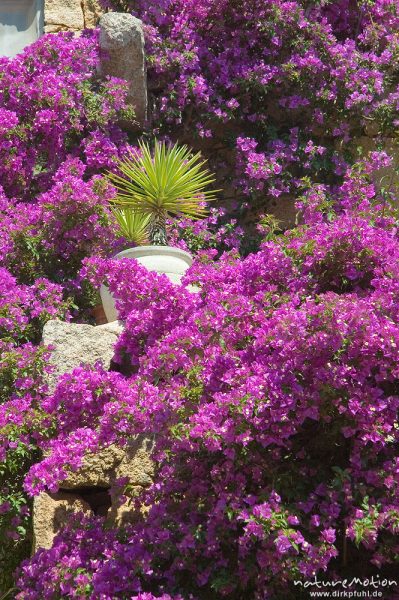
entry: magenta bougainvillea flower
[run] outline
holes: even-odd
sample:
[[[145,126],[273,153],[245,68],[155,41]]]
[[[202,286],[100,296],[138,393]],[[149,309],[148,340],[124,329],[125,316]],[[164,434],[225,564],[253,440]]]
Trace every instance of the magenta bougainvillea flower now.
[[[290,595],[292,582],[331,570],[345,543],[351,564],[361,560],[384,567],[394,560],[399,513],[396,493],[399,396],[396,389],[399,340],[397,267],[399,246],[394,218],[382,216],[370,190],[370,167],[357,165],[346,177],[343,185],[329,199],[316,188],[302,199],[305,223],[286,235],[264,242],[259,251],[241,260],[233,249],[215,262],[199,257],[185,277],[184,284],[196,284],[198,292],[174,285],[164,276],[149,272],[133,261],[90,258],[81,274],[95,284],[108,283],[126,326],[117,343],[115,361],[129,356],[134,375],[80,368],[60,380],[54,394],[41,400],[40,408],[57,426],[50,439],[45,435],[38,442],[46,457],[31,468],[24,481],[29,494],[58,490],[69,469],[78,469],[86,452],[114,443],[123,444],[140,432],[154,437],[155,483],[138,499],[151,507],[144,521],[123,530],[108,530],[101,518],[73,524],[58,536],[52,550],[39,552],[19,573],[20,599],[52,598],[61,593],[77,594],[81,572],[93,598],[102,593],[121,598],[147,590],[192,597],[264,597],[264,593]],[[334,202],[335,210],[322,211],[329,201]],[[64,569],[68,567],[71,577],[65,584]],[[115,582],[113,572],[123,573]]]
[[[0,590],[15,585],[2,574],[29,555],[29,509],[34,495],[58,490],[70,470],[79,470],[86,454],[115,443],[123,446],[140,433],[154,440],[154,483],[136,497],[125,483],[113,493],[149,510],[136,523],[115,528],[101,516],[71,518],[48,550],[42,549],[19,566],[15,593],[18,600],[55,600],[61,598],[168,600],[300,598],[295,582],[317,577],[392,576],[398,558],[399,248],[394,183],[385,173],[395,165],[384,143],[398,125],[398,17],[395,0],[317,2],[237,0],[162,0],[155,3],[114,1],[108,7],[130,9],[144,21],[152,111],[148,134],[201,146],[226,188],[226,207],[213,209],[202,223],[183,219],[169,225],[171,243],[192,251],[195,261],[179,287],[131,260],[110,259],[120,244],[107,205],[114,192],[101,177],[137,140],[121,130],[121,116],[126,118],[125,85],[118,80],[97,81],[98,42],[96,32],[75,37],[67,33],[45,36],[15,59],[0,59],[0,480],[0,532],[6,551],[0,550]],[[80,367],[62,377],[51,394],[45,384],[49,350],[39,345],[43,325],[49,318],[87,320],[86,309],[102,282],[109,286],[126,327],[115,346],[114,370]],[[296,205],[298,226],[286,231],[264,215],[269,205],[288,198]],[[358,160],[357,147],[366,135],[373,136],[367,160]]]

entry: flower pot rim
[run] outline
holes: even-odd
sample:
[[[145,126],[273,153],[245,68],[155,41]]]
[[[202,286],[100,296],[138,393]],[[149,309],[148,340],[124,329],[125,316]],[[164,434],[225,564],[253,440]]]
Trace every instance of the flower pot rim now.
[[[191,254],[186,251],[174,246],[167,246],[147,245],[145,246],[137,246],[126,249],[118,253],[113,257],[117,259],[127,257],[132,257],[132,254],[139,257],[159,255],[164,256],[173,256],[183,259],[189,266],[193,263],[193,258]]]

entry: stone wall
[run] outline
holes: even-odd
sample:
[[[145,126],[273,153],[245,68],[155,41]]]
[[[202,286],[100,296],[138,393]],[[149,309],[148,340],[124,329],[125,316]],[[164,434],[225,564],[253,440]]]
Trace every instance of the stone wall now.
[[[73,473],[65,480],[57,493],[42,493],[34,499],[33,510],[33,554],[40,548],[51,548],[54,538],[58,532],[67,522],[70,515],[77,512],[88,515],[104,516],[110,525],[119,525],[135,521],[139,516],[130,498],[122,505],[116,492],[119,479],[127,480],[133,498],[152,483],[154,465],[151,459],[152,441],[142,436],[138,436],[132,439],[128,447],[123,449],[113,445],[103,449],[97,453],[85,456],[84,465],[80,470]]]
[[[152,483],[154,466],[151,456],[153,441],[144,436],[138,436],[131,439],[129,445],[123,449],[115,445],[105,447],[95,454],[86,455],[81,468],[76,472],[71,472],[57,493],[43,493],[34,499],[33,518],[33,553],[40,548],[50,548],[59,529],[65,524],[72,513],[80,512],[84,514],[104,516],[112,524],[119,524],[137,519],[137,511],[133,509],[129,500],[121,505],[113,491],[119,479],[128,480],[133,497]],[[113,348],[123,327],[117,322],[94,327],[90,325],[65,323],[60,321],[50,321],[44,326],[43,343],[54,347],[50,360],[53,370],[48,379],[50,390],[54,389],[59,377],[80,365],[92,366],[99,361],[108,369],[112,367]]]
[[[368,153],[373,151],[382,150],[386,151],[393,159],[393,163],[390,167],[386,167],[379,170],[374,174],[374,182],[379,189],[384,188],[385,190],[399,194],[399,176],[398,172],[399,166],[399,144],[397,138],[383,138],[382,141],[379,137],[371,135],[372,131],[369,131],[367,136],[363,136],[355,139],[353,143],[354,148],[360,150],[361,157],[367,157]]]
[[[44,0],[44,33],[53,33],[61,31],[71,31],[78,32],[86,28],[95,28],[102,13],[97,0]]]

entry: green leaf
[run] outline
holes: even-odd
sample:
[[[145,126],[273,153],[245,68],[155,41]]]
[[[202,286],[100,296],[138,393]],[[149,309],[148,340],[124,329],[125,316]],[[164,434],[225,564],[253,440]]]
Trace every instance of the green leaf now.
[[[208,186],[216,180],[205,166],[206,161],[202,160],[200,153],[192,154],[188,147],[177,145],[169,146],[162,142],[156,141],[153,154],[147,142],[139,142],[139,153],[130,152],[130,156],[121,160],[117,163],[120,174],[108,172],[108,178],[118,191],[117,197],[112,201],[115,206],[122,206],[142,215],[146,215],[151,219],[161,216],[174,215],[185,215],[195,219],[205,216],[207,211],[203,204],[215,199],[216,190],[209,190]]]
[[[119,228],[121,234],[131,242],[137,245],[144,245],[147,239],[147,230],[150,219],[149,215],[142,214],[134,211],[130,208],[125,206],[115,206],[111,209]]]

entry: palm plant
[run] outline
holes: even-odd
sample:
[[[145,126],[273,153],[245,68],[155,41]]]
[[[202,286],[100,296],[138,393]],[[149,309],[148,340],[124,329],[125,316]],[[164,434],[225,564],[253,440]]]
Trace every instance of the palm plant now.
[[[200,218],[206,215],[205,201],[214,200],[216,190],[207,190],[208,186],[215,181],[214,177],[208,169],[204,168],[206,161],[202,160],[200,153],[192,154],[187,146],[168,145],[163,142],[155,141],[155,148],[152,154],[148,144],[144,142],[139,143],[140,153],[135,154],[131,153],[129,157],[121,160],[117,164],[120,174],[108,173],[108,178],[117,189],[118,193],[113,201],[114,207],[128,208],[134,213],[149,217],[147,226],[149,242],[153,245],[167,245],[166,220],[170,215],[183,215],[193,218]]]

